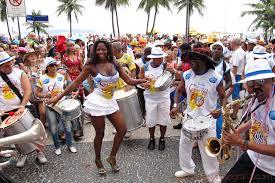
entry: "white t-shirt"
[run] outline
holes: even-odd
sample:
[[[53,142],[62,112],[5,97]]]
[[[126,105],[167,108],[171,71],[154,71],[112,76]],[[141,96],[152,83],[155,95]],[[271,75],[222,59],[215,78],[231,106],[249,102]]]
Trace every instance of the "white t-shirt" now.
[[[21,101],[17,96],[1,77],[0,78],[0,109],[5,112],[10,111],[16,109],[20,106],[21,102]],[[7,75],[10,80],[15,86],[18,89],[22,96],[24,95],[23,90],[21,84],[21,77],[23,73],[23,71],[17,68],[13,68],[12,72],[9,74],[7,74]]]
[[[243,69],[246,62],[246,54],[244,50],[241,47],[234,51],[234,54],[233,52],[232,56],[229,61],[233,69],[233,66],[236,66],[237,68],[237,75],[242,75]]]
[[[222,80],[222,76],[215,71],[216,70],[211,69],[206,73],[202,75],[195,75],[195,74],[191,69],[183,73],[183,77],[185,82],[185,86],[187,97],[187,114],[194,118],[198,116],[205,116],[209,115],[210,112],[216,109],[217,105],[218,96],[217,87]]]
[[[160,103],[164,101],[170,100],[170,87],[163,91],[157,91],[154,87],[154,83],[152,83],[152,88],[144,91],[144,97],[146,102],[156,103]],[[154,80],[155,80],[161,76],[163,72],[164,67],[162,63],[158,68],[154,68],[151,66],[151,62],[149,62],[148,65],[144,65],[145,69],[145,77],[151,78]]]
[[[250,141],[253,141],[254,143],[261,144],[265,144],[274,145],[275,143],[275,121],[274,117],[275,109],[275,95],[273,95],[272,99],[265,104],[266,105],[262,105],[252,113],[251,118],[252,125],[249,132],[250,136]],[[256,166],[257,167],[263,171],[274,176],[275,176],[275,157],[270,156],[266,155],[260,154],[251,150],[248,150],[247,152],[252,161]],[[258,105],[258,103],[257,98],[254,105],[253,103],[252,110]],[[268,106],[270,107],[265,107]]]
[[[37,86],[41,88],[43,90],[42,93],[45,94],[51,94],[52,97],[56,96],[61,93],[63,92],[65,83],[65,78],[62,74],[56,73],[58,74],[54,77],[51,77],[46,74],[43,75],[38,81]]]
[[[222,61],[215,67],[215,71],[217,71],[222,77],[224,74],[223,63],[224,61]],[[225,62],[226,66],[225,72],[229,71],[231,69],[229,64],[226,62]]]

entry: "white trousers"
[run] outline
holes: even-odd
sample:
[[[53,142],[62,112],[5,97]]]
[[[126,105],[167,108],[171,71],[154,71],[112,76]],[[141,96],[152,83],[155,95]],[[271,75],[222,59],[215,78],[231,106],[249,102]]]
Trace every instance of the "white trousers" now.
[[[202,140],[197,141],[198,143],[199,148],[202,160],[203,167],[206,175],[210,183],[220,183],[221,181],[220,177],[219,176],[219,163],[217,159],[218,158],[211,157],[206,154],[205,149],[205,140],[209,137],[216,137],[216,132],[215,128],[212,128],[208,130],[208,134],[206,134]],[[192,154],[193,146],[196,141],[197,140],[190,140],[181,130],[181,134],[179,148],[179,163],[182,170],[188,173],[190,173],[194,172],[195,168],[195,164],[193,160],[192,159]]]

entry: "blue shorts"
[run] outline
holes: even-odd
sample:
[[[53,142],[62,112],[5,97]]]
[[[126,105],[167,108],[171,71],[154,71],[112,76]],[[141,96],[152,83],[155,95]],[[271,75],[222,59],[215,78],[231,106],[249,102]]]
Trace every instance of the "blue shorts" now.
[[[175,93],[176,95],[176,90],[174,90],[174,91],[170,93],[171,106],[172,104],[173,106],[174,101]],[[185,97],[182,95],[181,94],[179,101],[180,102],[182,102],[183,101]]]
[[[240,99],[241,84],[239,83],[238,83],[241,79],[241,75],[236,75],[235,80],[236,78],[236,84],[234,85],[234,89],[232,94],[232,98],[233,100]]]

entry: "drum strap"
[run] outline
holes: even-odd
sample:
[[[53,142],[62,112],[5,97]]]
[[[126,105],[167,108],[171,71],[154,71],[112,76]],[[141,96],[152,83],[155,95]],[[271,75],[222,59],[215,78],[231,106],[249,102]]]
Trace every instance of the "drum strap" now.
[[[18,97],[22,102],[23,98],[23,97],[19,91],[16,87],[10,80],[6,74],[0,71],[0,75],[2,78],[13,91]]]

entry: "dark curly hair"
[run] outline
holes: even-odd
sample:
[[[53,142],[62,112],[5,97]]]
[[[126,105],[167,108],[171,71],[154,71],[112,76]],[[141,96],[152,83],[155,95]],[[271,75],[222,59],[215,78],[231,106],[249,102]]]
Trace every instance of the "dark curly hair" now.
[[[112,63],[114,63],[114,57],[111,44],[106,40],[98,40],[94,43],[91,55],[90,63],[93,64],[97,64],[101,61],[100,60],[97,54],[96,55],[96,50],[98,46],[98,44],[102,43],[106,46],[107,50],[107,60]]]

